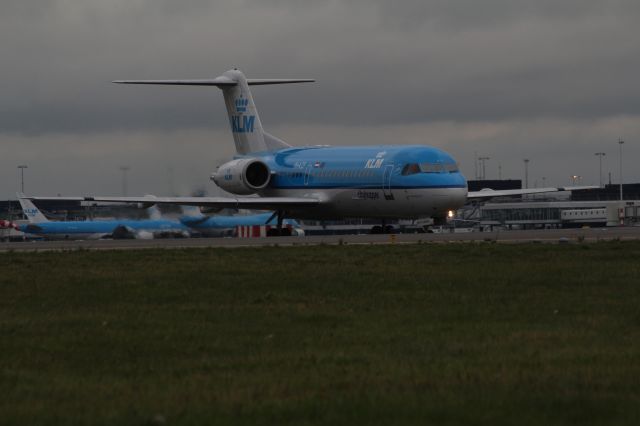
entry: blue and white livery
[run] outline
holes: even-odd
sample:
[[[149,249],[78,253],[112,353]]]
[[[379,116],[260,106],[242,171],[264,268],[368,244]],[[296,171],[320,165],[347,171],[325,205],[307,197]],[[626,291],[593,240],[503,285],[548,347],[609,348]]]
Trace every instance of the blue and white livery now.
[[[276,211],[279,226],[285,217],[294,218],[339,219],[349,217],[390,219],[432,217],[438,222],[444,220],[448,212],[459,208],[470,198],[486,198],[498,196],[558,191],[559,187],[521,190],[468,192],[466,181],[454,159],[442,150],[424,145],[396,145],[339,147],[319,146],[293,147],[264,131],[249,86],[261,85],[312,82],[310,79],[247,79],[240,70],[232,69],[213,79],[193,80],[119,80],[114,83],[131,84],[213,86],[222,90],[236,150],[234,159],[218,167],[210,177],[218,186],[237,197],[90,197],[66,198],[108,202],[162,203],[201,206],[255,209]]]
[[[19,197],[23,211],[29,222],[25,224],[18,225],[17,229],[31,237],[42,238],[50,240],[77,240],[111,238],[135,239],[149,239],[172,236],[185,237],[190,236],[190,231],[188,227],[180,222],[159,218],[154,206],[149,215],[155,218],[147,220],[132,220],[124,219],[85,221],[51,221],[34,205],[30,199]]]
[[[270,225],[277,225],[277,219],[272,212],[242,215],[222,215],[208,216],[201,213],[198,207],[194,206],[183,206],[183,214],[179,220],[193,232],[206,237],[235,236],[239,227]],[[303,233],[299,225],[295,220],[285,219],[284,225],[290,225],[296,232],[299,235]]]

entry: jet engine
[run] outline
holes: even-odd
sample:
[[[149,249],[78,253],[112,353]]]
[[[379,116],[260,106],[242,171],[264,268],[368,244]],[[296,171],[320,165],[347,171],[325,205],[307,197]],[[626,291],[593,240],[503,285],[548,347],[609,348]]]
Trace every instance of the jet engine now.
[[[239,195],[250,195],[266,187],[270,183],[271,173],[269,167],[263,162],[257,159],[246,158],[233,160],[220,166],[216,172],[210,178],[222,189],[228,192]]]

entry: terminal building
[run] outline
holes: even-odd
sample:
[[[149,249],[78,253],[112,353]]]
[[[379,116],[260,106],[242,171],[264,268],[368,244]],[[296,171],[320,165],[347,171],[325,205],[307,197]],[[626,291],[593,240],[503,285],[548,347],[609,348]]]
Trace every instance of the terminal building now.
[[[475,222],[483,231],[495,228],[511,229],[562,228],[590,226],[632,226],[640,223],[640,184],[624,184],[623,189],[624,201],[620,201],[620,185],[607,185],[602,188],[560,193],[521,196],[517,202],[513,197],[492,200],[492,202],[467,206],[459,213],[459,217]],[[507,189],[499,186],[493,187],[491,182],[476,181],[475,186],[496,189]]]
[[[479,207],[479,223],[481,228],[490,230],[496,227],[506,229],[564,228],[590,226],[609,226],[632,225],[640,224],[640,201],[522,201],[520,202],[505,202],[487,203]]]

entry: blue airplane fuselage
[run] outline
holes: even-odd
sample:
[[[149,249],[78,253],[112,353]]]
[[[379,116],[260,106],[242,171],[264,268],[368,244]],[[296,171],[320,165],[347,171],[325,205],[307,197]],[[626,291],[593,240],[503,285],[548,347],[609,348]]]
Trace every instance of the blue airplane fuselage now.
[[[267,165],[271,175],[269,184],[256,192],[262,197],[313,197],[323,201],[316,209],[288,209],[287,217],[301,218],[384,217],[397,218],[444,217],[449,210],[462,206],[466,200],[467,184],[465,177],[461,174],[455,161],[450,155],[439,149],[422,145],[400,146],[382,146],[342,147],[317,147],[289,148],[274,152],[257,153],[235,158],[256,158]],[[213,178],[224,190],[226,181],[243,178],[234,175],[235,171],[222,166]]]
[[[276,225],[278,221],[272,212],[247,215],[219,216],[184,216],[180,218],[180,222],[192,229],[199,232],[204,235],[212,236],[227,235],[233,235],[236,227],[243,226]],[[288,225],[298,226],[297,222],[290,220],[285,220],[283,224]]]
[[[23,224],[18,226],[19,230],[27,234],[50,239],[95,239],[114,236],[116,234],[125,237],[135,237],[144,233],[149,236],[163,234],[177,234],[188,235],[188,227],[177,221],[165,220],[97,220],[95,221],[57,221]]]

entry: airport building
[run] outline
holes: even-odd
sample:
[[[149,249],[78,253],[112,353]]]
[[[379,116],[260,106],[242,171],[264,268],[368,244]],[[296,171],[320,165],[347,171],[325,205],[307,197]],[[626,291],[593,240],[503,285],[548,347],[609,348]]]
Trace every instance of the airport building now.
[[[497,227],[508,229],[558,228],[590,226],[607,226],[634,225],[640,223],[640,201],[524,201],[520,202],[487,203],[479,207],[479,223],[482,229],[491,229]]]
[[[620,185],[610,185],[600,188],[553,194],[546,194],[522,196],[518,202],[513,197],[493,200],[492,202],[467,206],[459,214],[460,218],[468,219],[480,225],[480,229],[492,229],[496,227],[507,229],[560,228],[590,226],[632,226],[640,223],[640,184],[623,184],[624,201],[620,201]],[[506,189],[503,187],[493,186],[493,182],[476,181],[475,185],[498,189]]]

